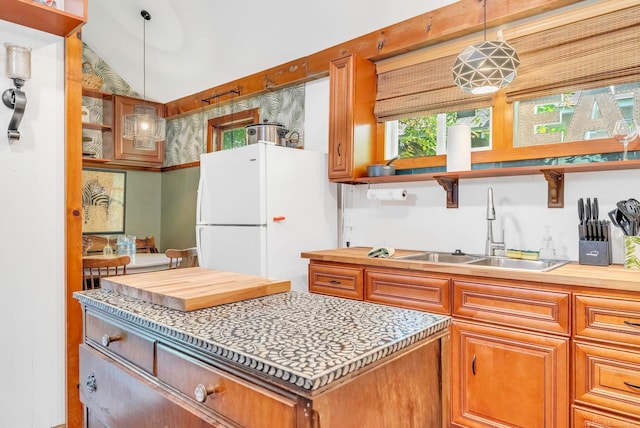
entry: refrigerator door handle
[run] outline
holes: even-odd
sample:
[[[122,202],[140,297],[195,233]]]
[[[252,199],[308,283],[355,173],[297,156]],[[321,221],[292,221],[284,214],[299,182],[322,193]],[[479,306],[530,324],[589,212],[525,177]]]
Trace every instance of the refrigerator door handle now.
[[[201,214],[202,206],[202,196],[204,193],[204,175],[202,171],[201,172],[199,179],[197,192],[196,203],[196,224],[200,223],[202,219],[202,212]]]
[[[202,235],[203,227],[201,226],[196,226],[196,245],[198,260],[202,261],[205,260],[203,256],[202,240],[201,235]]]

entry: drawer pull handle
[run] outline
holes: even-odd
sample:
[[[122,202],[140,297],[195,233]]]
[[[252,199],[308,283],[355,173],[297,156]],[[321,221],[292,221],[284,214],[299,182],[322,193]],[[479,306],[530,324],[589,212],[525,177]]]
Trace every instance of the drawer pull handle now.
[[[636,327],[640,327],[640,323],[633,322],[631,321],[626,321],[625,319],[624,323],[628,325]]]
[[[341,284],[341,282],[337,280],[330,280],[329,283],[334,284]]]
[[[474,353],[472,360],[472,372],[475,377],[476,374],[476,356]]]
[[[94,393],[97,389],[96,379],[94,373],[90,373],[87,377],[86,384],[87,389],[89,393]]]
[[[103,346],[108,347],[110,343],[121,340],[123,338],[119,335],[115,336],[109,336],[108,334],[104,334],[106,335],[103,335],[101,342]]]
[[[629,382],[625,381],[624,380],[624,384],[632,388],[639,389],[640,389],[640,385],[635,385]]]
[[[219,388],[217,387],[206,386],[202,384],[198,384],[195,389],[194,394],[195,398],[198,402],[203,403],[206,401],[208,396],[214,397],[219,393]]]

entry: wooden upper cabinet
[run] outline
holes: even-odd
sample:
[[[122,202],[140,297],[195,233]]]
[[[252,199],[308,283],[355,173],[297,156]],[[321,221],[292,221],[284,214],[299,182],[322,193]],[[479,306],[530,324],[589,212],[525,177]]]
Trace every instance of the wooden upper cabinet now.
[[[0,19],[49,33],[61,36],[67,36],[73,33],[85,24],[87,20],[87,0],[65,0],[57,2],[57,7],[49,6],[33,0],[3,0],[0,9]]]
[[[114,95],[114,101],[113,146],[110,148],[103,147],[104,156],[113,160],[113,163],[124,164],[156,166],[161,166],[164,161],[164,141],[157,142],[155,150],[141,150],[133,148],[133,141],[122,138],[122,119],[124,115],[132,114],[136,105],[146,104],[155,108],[157,116],[164,117],[164,105],[159,103],[152,102],[130,97],[118,95]]]
[[[329,167],[328,176],[330,181],[339,182],[350,182],[360,177],[366,176],[366,166],[373,163],[376,132],[376,120],[374,114],[374,108],[376,92],[376,72],[375,65],[371,62],[354,54],[332,61],[330,65],[330,105],[329,128]]]

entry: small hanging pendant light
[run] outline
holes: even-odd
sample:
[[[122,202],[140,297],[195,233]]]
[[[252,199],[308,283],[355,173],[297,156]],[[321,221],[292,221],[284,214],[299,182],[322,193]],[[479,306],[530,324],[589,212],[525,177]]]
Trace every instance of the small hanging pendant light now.
[[[470,46],[463,51],[457,58],[453,67],[454,83],[464,91],[474,94],[485,94],[495,92],[511,83],[516,76],[520,61],[516,51],[507,43],[503,41],[486,41],[486,0],[484,0],[484,41]]]
[[[134,106],[134,113],[123,116],[122,121],[122,137],[126,139],[133,140],[133,148],[141,150],[156,150],[156,143],[165,139],[166,122],[165,119],[157,116],[154,107],[146,104],[146,21],[150,21],[151,17],[147,10],[142,10],[141,13],[143,20],[143,104]]]

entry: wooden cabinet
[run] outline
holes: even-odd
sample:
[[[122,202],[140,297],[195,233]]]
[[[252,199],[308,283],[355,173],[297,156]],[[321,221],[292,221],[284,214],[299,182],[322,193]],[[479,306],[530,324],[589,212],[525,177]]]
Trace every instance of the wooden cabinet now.
[[[488,426],[569,427],[569,333],[570,293],[547,290],[534,290],[512,286],[508,283],[487,283],[453,280],[453,322],[451,335],[452,355],[452,421],[456,426],[473,427]]]
[[[374,107],[376,92],[376,72],[375,65],[371,62],[354,54],[349,56],[332,61],[330,65],[330,105],[329,128],[329,167],[328,176],[330,181],[339,182],[351,182],[358,178],[366,175],[366,165],[374,163],[374,149],[376,134],[376,120],[374,114]]]
[[[451,330],[451,426],[464,427],[566,427],[640,427],[640,292],[581,285],[575,281],[570,285],[531,279],[526,281],[492,278],[484,272],[476,276],[465,267],[458,273],[442,273],[414,267],[400,268],[395,260],[369,259],[366,255],[369,248],[358,249],[344,249],[344,257],[336,250],[304,254],[316,270],[331,266],[332,272],[341,272],[342,267],[364,272],[364,300],[396,306],[450,314],[453,319]],[[332,287],[326,287],[321,292],[332,295]],[[310,275],[310,291],[316,291]]]
[[[500,283],[493,284],[461,280],[453,280],[453,287],[454,300],[453,313],[454,317],[487,322],[550,333],[569,335],[570,307],[570,293],[550,290],[533,289],[529,286],[524,288],[506,286]]]
[[[86,428],[103,427],[119,428],[140,427],[226,427],[194,406],[186,403],[133,369],[110,358],[86,345],[80,345],[80,398],[85,407],[85,424]]]
[[[363,300],[364,292],[364,268],[356,266],[349,266],[333,264],[317,264],[312,262],[309,266],[309,290],[316,293],[359,300]]]
[[[164,163],[164,141],[157,142],[155,150],[141,150],[133,147],[133,141],[122,138],[122,119],[125,115],[134,113],[134,106],[144,104],[154,107],[158,116],[164,117],[164,105],[159,103],[155,103],[121,95],[114,95],[114,122],[113,126],[114,132],[113,144],[109,152],[109,157],[119,164],[145,165],[160,166]]]
[[[435,313],[450,314],[450,281],[448,277],[418,272],[410,272],[376,269],[366,269],[365,301],[386,304],[411,309],[416,309]]]
[[[158,345],[157,352],[157,376],[160,381],[171,386],[186,396],[191,398],[241,426],[260,428],[269,428],[275,426],[282,428],[295,428],[298,409],[298,403],[294,396],[286,397],[272,392],[264,388],[249,383],[222,371],[206,365],[175,350],[163,345]],[[252,411],[246,411],[250,406]]]
[[[90,160],[94,162],[107,162],[111,160],[111,155],[113,144],[113,123],[114,119],[113,98],[113,94],[99,91],[82,88],[83,104],[82,130],[83,144],[83,160]],[[105,147],[107,148],[105,156]]]
[[[4,20],[60,36],[67,36],[79,29],[87,22],[87,0],[66,0],[57,2],[58,6],[54,7],[30,0],[3,0],[0,10],[0,19]]]
[[[574,426],[581,420],[585,420],[584,426],[640,426],[640,298],[612,293],[585,294],[579,293],[574,296],[574,336],[576,340],[573,345],[574,373]]]
[[[154,321],[144,319],[144,309],[135,315],[125,310],[114,313],[112,308],[83,306],[85,331],[84,343],[80,347],[80,398],[84,406],[85,427],[139,427],[254,427],[311,428],[396,426],[435,427],[447,426],[442,416],[448,414],[447,384],[442,382],[442,374],[447,375],[449,364],[448,333],[443,330],[394,354],[392,358],[384,358],[335,382],[330,382],[314,390],[298,388],[286,377],[280,379],[269,372],[260,364],[250,370],[228,356],[210,351],[216,344],[181,333],[178,340],[169,331],[180,328],[175,324],[195,322],[187,314]]]
[[[89,166],[106,162],[110,166],[126,165],[141,166],[162,166],[164,159],[164,141],[157,142],[155,150],[141,150],[133,147],[133,141],[122,138],[122,116],[133,113],[136,105],[143,104],[143,100],[125,96],[91,90],[83,89],[83,106],[88,118],[82,121],[83,135],[83,148],[88,145],[90,149],[86,155],[83,149],[83,156],[84,164]],[[148,102],[145,103],[154,107],[159,116],[164,117],[164,104]],[[97,153],[97,156],[92,156],[91,153]]]
[[[451,329],[452,377],[452,426],[467,427],[504,426],[515,427],[567,427],[569,423],[569,376],[568,369],[569,339],[565,338],[455,320]]]
[[[584,427],[593,428],[640,428],[640,423],[625,418],[615,417],[609,414],[586,409],[580,407],[574,406],[573,413],[573,427],[578,428]]]
[[[98,348],[113,354],[130,362],[139,368],[149,373],[154,373],[155,357],[155,351],[156,341],[106,321],[91,314],[87,314],[84,322],[86,341]]]

